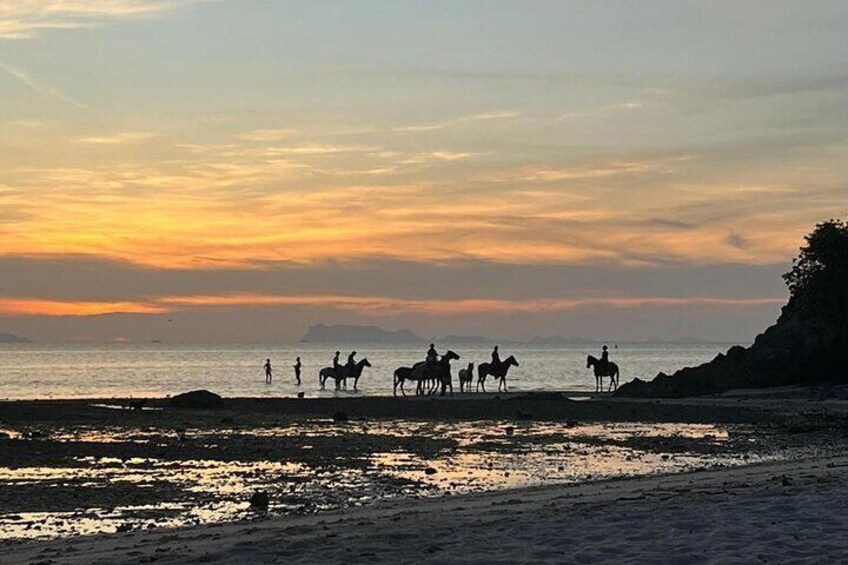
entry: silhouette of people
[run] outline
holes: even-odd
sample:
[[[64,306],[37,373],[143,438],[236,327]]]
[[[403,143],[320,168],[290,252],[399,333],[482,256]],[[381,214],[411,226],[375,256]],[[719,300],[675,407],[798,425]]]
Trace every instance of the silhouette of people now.
[[[491,355],[491,363],[494,368],[499,368],[501,364],[499,353],[499,346],[495,345]]]
[[[301,385],[301,370],[302,366],[301,359],[298,355],[296,358],[296,362],[293,367],[294,367],[295,376],[297,386]]]
[[[340,352],[336,351],[334,355],[332,363],[333,365],[333,369],[337,372],[340,368],[339,360]]]
[[[272,372],[273,372],[270,359],[266,359],[266,363],[264,365],[265,376],[265,380],[266,384],[270,384],[272,381]]]
[[[602,352],[600,360],[603,367],[605,368],[609,366],[609,356],[608,347],[609,346],[605,345],[602,348]]]
[[[435,344],[431,343],[427,352],[426,357],[426,364],[429,369],[431,369],[435,367],[438,360],[438,353],[435,348]]]
[[[350,375],[353,369],[356,364],[355,356],[357,355],[357,351],[352,351],[349,355],[344,370],[346,371],[346,375]]]

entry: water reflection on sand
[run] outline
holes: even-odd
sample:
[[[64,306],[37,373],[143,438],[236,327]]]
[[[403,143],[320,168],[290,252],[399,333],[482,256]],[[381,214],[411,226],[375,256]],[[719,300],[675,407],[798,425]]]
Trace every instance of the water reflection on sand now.
[[[577,482],[735,464],[782,456],[775,452],[752,453],[734,446],[728,428],[710,425],[674,424],[615,424],[579,425],[575,423],[513,422],[426,422],[398,420],[336,424],[323,419],[284,426],[229,430],[84,428],[50,430],[49,441],[139,444],[158,449],[173,448],[174,438],[202,443],[208,456],[201,458],[182,458],[170,451],[168,460],[155,457],[75,457],[63,466],[0,468],[0,486],[10,489],[29,487],[47,496],[64,488],[115,489],[122,485],[134,489],[132,502],[117,495],[113,501],[83,507],[59,508],[38,512],[6,512],[0,507],[0,538],[54,537],[131,529],[168,527],[243,519],[264,515],[249,508],[250,494],[260,489],[270,493],[270,513],[300,513],[367,504],[380,499],[444,495],[532,485]],[[397,438],[449,438],[452,444],[430,451],[406,449],[397,441],[384,450],[377,445],[347,459],[323,452],[321,460],[235,460],[215,457],[222,445],[252,438],[296,439],[298,450],[305,453],[314,449],[310,438],[347,442],[365,436]],[[23,441],[26,431],[5,429],[7,441]]]

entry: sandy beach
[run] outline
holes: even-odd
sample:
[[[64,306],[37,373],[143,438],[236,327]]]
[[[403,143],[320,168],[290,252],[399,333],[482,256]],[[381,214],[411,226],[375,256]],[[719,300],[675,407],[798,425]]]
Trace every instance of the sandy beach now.
[[[0,402],[0,454],[7,469],[0,495],[0,523],[9,537],[2,542],[2,563],[82,563],[205,562],[308,563],[411,562],[454,563],[836,562],[848,552],[840,537],[846,522],[842,511],[848,500],[848,450],[844,449],[848,407],[839,388],[823,401],[810,389],[777,389],[768,393],[738,391],[719,397],[671,401],[571,400],[559,393],[398,400],[369,397],[329,399],[228,399],[222,410],[172,409],[166,399],[150,399],[143,411],[122,409],[123,400]],[[259,488],[271,493],[269,511],[247,509],[247,496]],[[100,534],[79,536],[87,522]],[[184,518],[202,511],[205,520]],[[117,508],[137,509],[120,517]],[[163,511],[179,502],[183,510]],[[333,421],[343,411],[349,421]],[[51,512],[62,519],[44,520]]]
[[[838,457],[563,487],[509,491],[425,501],[396,503],[338,513],[177,530],[122,534],[6,546],[3,563],[81,564],[93,563],[472,563],[838,563],[848,555],[843,536],[848,520],[843,510],[848,502],[848,457]]]

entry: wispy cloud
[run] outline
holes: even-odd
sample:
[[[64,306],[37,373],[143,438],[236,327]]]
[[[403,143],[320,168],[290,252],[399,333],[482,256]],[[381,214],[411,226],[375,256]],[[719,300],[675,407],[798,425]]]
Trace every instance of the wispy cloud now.
[[[472,122],[481,122],[501,120],[511,120],[521,117],[522,113],[518,110],[504,110],[502,111],[493,111],[457,117],[431,123],[397,126],[389,130],[394,133],[412,133],[425,132],[439,130]]]
[[[296,129],[284,128],[278,129],[262,129],[254,130],[237,135],[236,137],[248,141],[264,142],[267,141],[277,141],[287,139],[300,132]]]
[[[31,39],[48,30],[86,28],[97,26],[109,21],[124,19],[133,19],[156,16],[188,5],[211,0],[13,0],[0,3],[0,39]]]
[[[147,132],[120,132],[115,134],[102,136],[97,136],[81,137],[74,140],[77,143],[100,145],[119,145],[143,142],[156,137],[155,133]]]
[[[696,296],[692,297],[613,297],[609,298],[501,300],[483,299],[410,299],[374,296],[316,295],[267,295],[245,294],[241,295],[196,295],[160,297],[144,301],[73,301],[30,299],[0,299],[0,316],[90,316],[108,314],[160,314],[202,308],[219,308],[269,306],[291,306],[325,308],[352,311],[362,314],[379,315],[417,314],[431,316],[453,316],[467,314],[522,314],[544,312],[562,312],[575,310],[603,308],[624,309],[667,307],[717,307],[734,308],[748,306],[777,305],[785,302],[785,298],[723,298]]]
[[[0,61],[0,68],[8,74],[18,80],[32,90],[40,94],[80,108],[87,108],[88,106],[78,101],[54,87],[45,84],[37,80],[25,71],[19,68]]]
[[[584,118],[609,116],[618,112],[635,110],[643,107],[644,103],[637,100],[627,100],[622,102],[597,107],[593,107],[567,112],[562,114],[555,119],[558,121],[564,121]]]

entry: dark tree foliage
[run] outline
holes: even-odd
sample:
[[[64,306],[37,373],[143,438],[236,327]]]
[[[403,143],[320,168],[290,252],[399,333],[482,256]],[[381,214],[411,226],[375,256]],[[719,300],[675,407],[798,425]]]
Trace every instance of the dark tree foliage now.
[[[821,318],[830,320],[843,335],[848,325],[848,223],[842,220],[832,219],[818,225],[806,238],[806,245],[802,247],[799,256],[793,262],[793,267],[784,277],[796,306],[813,312]]]
[[[833,286],[835,288],[848,284],[848,227],[847,222],[832,219],[817,225],[813,232],[806,236],[806,245],[802,247],[798,258],[794,259],[792,270],[783,276],[793,297],[813,291],[827,290],[821,287]]]

